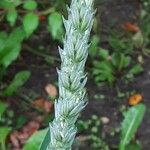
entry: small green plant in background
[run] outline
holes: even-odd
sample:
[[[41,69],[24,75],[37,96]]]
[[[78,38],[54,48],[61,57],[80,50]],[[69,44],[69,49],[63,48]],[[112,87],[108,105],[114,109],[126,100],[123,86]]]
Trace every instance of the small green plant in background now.
[[[138,41],[142,41],[142,44],[140,45],[140,49],[142,49],[143,53],[147,56],[149,57],[150,55],[149,41],[150,35],[150,15],[149,17],[150,9],[150,1],[148,0],[143,0],[140,18],[141,22],[140,21],[141,35],[140,32],[138,36],[137,34],[137,37]]]
[[[131,141],[134,137],[136,133],[138,128],[142,122],[145,112],[146,109],[144,104],[139,104],[130,108],[129,109],[125,114],[125,118],[123,122],[122,121],[121,132],[121,138],[119,148],[119,150],[128,150],[132,148],[133,149],[131,150],[136,150],[141,149],[139,144],[138,143],[136,144],[131,144]],[[129,148],[130,146],[131,148]]]
[[[79,133],[81,133],[82,136],[82,132],[86,132],[87,139],[86,138],[85,144],[87,140],[88,142],[89,144],[90,142],[90,147],[95,150],[109,150],[109,146],[106,143],[104,139],[101,134],[102,133],[101,130],[101,121],[99,117],[95,115],[91,115],[93,116],[88,120],[84,121],[80,120],[77,122],[77,125]]]
[[[47,16],[48,19],[47,24],[49,31],[51,34],[54,40],[56,39],[62,41],[62,37],[63,31],[62,21],[61,14],[55,10],[55,7],[49,6],[50,7],[43,9],[45,10],[41,10],[41,4],[34,0],[28,0],[24,1],[20,0],[15,1],[1,0],[0,5],[0,7],[3,11],[1,18],[1,22],[5,20],[6,19],[10,26],[11,27],[13,28],[19,24],[20,26],[21,24],[25,33],[25,38],[29,38],[38,27],[42,19],[42,17],[45,21]]]
[[[95,35],[91,37],[91,44],[89,48],[89,58],[90,56],[93,60],[96,56],[97,54],[98,53],[100,40],[98,36],[96,35]]]
[[[50,14],[48,18],[48,29],[51,34],[54,40],[55,39],[56,39],[62,42],[62,38],[64,34],[64,29],[61,27],[63,26],[62,17],[60,13],[56,12],[55,12],[51,14]]]
[[[41,18],[41,17],[45,17],[45,22],[47,18],[47,26],[48,30],[51,34],[51,35],[54,40],[58,40],[62,42],[63,33],[64,31],[62,23],[62,18],[60,12],[57,11],[55,7],[48,5],[49,7],[44,6],[44,10],[41,10],[41,4],[42,6],[44,5],[40,3],[36,3],[38,2],[34,0],[28,0],[24,1],[20,0],[15,1],[1,0],[0,3],[1,14],[0,19],[1,24],[2,22],[2,27],[5,26],[5,30],[0,32],[0,80],[1,84],[0,91],[1,89],[0,95],[11,96],[10,91],[8,95],[8,89],[9,91],[11,87],[11,92],[16,90],[22,85],[23,85],[28,78],[30,73],[24,72],[17,73],[13,80],[13,86],[12,84],[7,88],[6,86],[2,86],[3,81],[3,77],[8,74],[7,73],[8,67],[18,58],[21,52],[23,43],[24,43],[26,39],[29,39],[36,30],[40,24]],[[7,24],[3,23],[6,19],[7,23]],[[4,94],[3,93],[3,89],[4,91],[5,89]]]
[[[40,10],[41,8],[38,3],[34,0],[29,0],[25,1],[19,0],[15,1],[1,0],[0,2],[0,6],[1,12],[0,21],[2,25],[2,27],[5,26],[4,30],[0,32],[0,80],[2,80],[3,75],[7,74],[6,68],[13,63],[13,61],[17,59],[21,52],[22,46],[24,40],[31,37],[32,35],[36,30],[40,24],[40,18],[43,17],[48,18],[47,25],[48,30],[55,41],[56,40],[62,41],[63,34],[64,30],[63,28],[61,15],[59,12],[55,11],[54,7],[50,6],[45,10]],[[8,23],[6,24],[2,23],[6,20]]]
[[[149,29],[150,25],[150,18],[149,14],[150,10],[150,4],[149,0],[143,0],[141,14],[140,16],[142,21],[141,24],[142,30],[147,37],[149,37],[150,35],[150,27]]]
[[[99,60],[95,60],[93,63],[93,70],[92,72],[95,78],[95,80],[97,83],[102,82],[106,82],[110,84],[111,86],[118,77],[126,79],[131,80],[133,79],[134,75],[136,75],[142,72],[143,70],[143,69],[140,64],[137,64],[130,66],[131,64],[131,57],[123,53],[113,52],[111,55],[110,52],[108,50],[104,49],[100,49],[98,54],[97,55],[99,56]],[[131,69],[128,69],[129,68]]]
[[[144,104],[139,104],[137,105],[132,107],[127,110],[124,114],[124,119],[122,122],[119,130],[121,135],[120,138],[120,143],[118,146],[119,150],[141,150],[142,148],[140,142],[135,138],[134,138],[137,131],[139,127],[142,122],[145,112],[146,109]],[[105,141],[100,134],[101,132],[102,134],[101,127],[101,122],[100,118],[94,115],[89,120],[85,121],[79,120],[77,125],[78,127],[79,133],[86,132],[85,136],[87,136],[87,139],[85,140],[89,141],[90,145],[92,149],[97,150],[95,149],[109,150],[109,146],[107,145]],[[86,131],[87,132],[89,133],[87,135]],[[106,139],[108,138],[106,137],[105,137]]]
[[[95,77],[95,81],[97,82],[104,81],[108,81],[109,84],[110,82],[110,84],[114,82],[115,78],[115,69],[112,64],[110,60],[109,59],[109,54],[108,50],[101,49],[98,54],[100,58],[100,61],[95,60],[93,63],[93,74]]]
[[[127,42],[119,39],[119,38],[112,35],[113,36],[109,38],[109,44],[112,50],[110,50],[104,49],[99,47],[99,40],[95,35],[92,39],[92,43],[90,47],[90,55],[92,59],[93,61],[93,66],[92,73],[97,84],[98,83],[106,82],[109,83],[111,85],[115,82],[117,78],[119,78],[128,81],[128,80],[132,80],[134,77],[136,75],[142,72],[143,70],[141,64],[134,62],[131,56],[133,52],[133,43],[131,42]],[[97,60],[93,60],[94,58]]]
[[[8,34],[4,32],[0,32],[0,75],[1,81],[3,76],[6,72],[6,70],[13,61],[16,60],[20,53],[21,49],[21,45],[24,38],[24,35],[21,28],[18,28],[14,29],[8,36]]]
[[[28,71],[19,71],[21,72],[17,73],[11,83],[6,87],[2,93],[3,96],[11,96],[16,93],[18,93],[16,92],[20,89],[19,88],[23,86],[25,82],[29,79],[30,76],[30,72]]]
[[[132,41],[131,42],[131,37],[133,36],[128,35],[124,35],[123,33],[123,35],[120,33],[116,31],[113,31],[108,38],[108,43],[109,45],[113,52],[114,51],[120,53],[127,54],[125,55],[129,54],[133,54],[134,52],[134,45]]]
[[[24,37],[24,33],[22,29],[22,28],[19,27],[15,29],[8,35],[8,34],[4,32],[0,32],[0,82],[2,85],[3,79],[3,77],[7,74],[7,70],[10,65],[16,60],[20,53],[22,44]],[[0,87],[1,93],[0,91],[0,95],[6,96],[7,95],[11,96],[12,94],[18,90],[18,88],[22,86],[26,81],[29,77],[31,75],[29,75],[30,73],[26,71],[27,72],[19,72],[14,78],[11,84],[8,88],[6,87]],[[6,89],[5,90],[5,91],[2,90]]]
[[[2,150],[6,150],[6,142],[5,144],[6,140],[7,136],[8,136],[12,129],[12,128],[8,126],[2,127],[0,125],[0,149]],[[2,119],[3,115],[5,112],[7,108],[7,104],[3,103],[0,101],[0,122]]]

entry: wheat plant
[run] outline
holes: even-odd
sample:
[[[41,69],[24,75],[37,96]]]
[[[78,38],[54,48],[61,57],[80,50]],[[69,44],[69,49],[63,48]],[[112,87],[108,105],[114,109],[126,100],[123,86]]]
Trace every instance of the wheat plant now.
[[[55,102],[55,117],[53,121],[50,125],[50,143],[46,150],[71,150],[72,145],[77,131],[75,124],[80,113],[87,103],[87,96],[85,86],[87,79],[87,77],[84,71],[85,65],[88,55],[89,37],[93,23],[93,17],[95,13],[93,6],[93,0],[72,0],[71,5],[68,9],[68,19],[63,19],[66,33],[64,39],[64,47],[62,48],[59,47],[59,51],[61,59],[61,67],[57,70],[58,72],[59,97]]]

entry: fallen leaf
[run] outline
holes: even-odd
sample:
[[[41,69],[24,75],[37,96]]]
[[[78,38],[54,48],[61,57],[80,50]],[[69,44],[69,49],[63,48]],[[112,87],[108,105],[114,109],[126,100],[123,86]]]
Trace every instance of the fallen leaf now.
[[[133,95],[129,98],[128,103],[130,106],[133,106],[141,102],[143,98],[141,94],[136,94],[134,95]]]
[[[110,121],[111,120],[107,117],[101,117],[101,120],[103,124],[108,124]]]
[[[51,84],[48,84],[45,88],[45,90],[50,97],[55,98],[57,95],[57,90],[55,86]]]
[[[20,148],[20,144],[18,138],[17,139],[18,131],[16,131],[14,132],[10,135],[10,140],[13,146],[13,147],[18,148]]]
[[[33,106],[35,107],[42,108],[43,110],[44,107],[45,99],[41,97],[38,97],[35,101],[34,99]]]
[[[33,102],[33,106],[39,108],[43,110],[47,113],[50,113],[51,112],[53,107],[53,103],[44,99],[45,98],[40,97],[38,98]]]
[[[39,115],[39,116],[34,117],[34,120],[38,122],[40,124],[43,122],[44,118],[44,116],[43,115]]]
[[[42,15],[40,16],[39,17],[39,21],[43,22],[44,21],[46,20],[46,17]]]
[[[85,135],[79,135],[81,136],[78,136],[75,138],[81,142],[84,142],[88,140],[90,137]]]
[[[34,133],[34,132],[38,130],[40,126],[39,122],[35,121],[30,121],[27,125],[23,127],[23,130],[22,128],[23,133],[27,133],[29,137],[30,136]]]
[[[11,133],[10,137],[10,141],[11,141],[13,148],[11,149],[16,150],[21,150],[21,148],[26,142],[33,133],[37,131],[40,127],[40,123],[34,120],[29,122],[20,130],[14,131],[15,132]]]
[[[45,110],[47,113],[51,112],[52,108],[53,108],[53,104],[51,102],[47,101],[45,101],[44,106]]]
[[[127,32],[131,32],[135,33],[140,31],[139,27],[135,24],[129,22],[125,22],[127,23],[123,24],[122,28]]]

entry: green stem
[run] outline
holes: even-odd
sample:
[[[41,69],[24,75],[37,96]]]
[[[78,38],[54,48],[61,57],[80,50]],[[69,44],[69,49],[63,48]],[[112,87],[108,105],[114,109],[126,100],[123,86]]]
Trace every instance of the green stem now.
[[[38,14],[41,15],[47,15],[51,13],[55,12],[55,8],[53,7],[48,8],[47,10],[39,12]]]
[[[1,146],[2,150],[6,150],[6,146],[4,141],[1,141]]]
[[[124,55],[122,54],[121,53],[121,58],[119,66],[118,70],[119,69],[120,72],[122,69],[123,65],[124,61],[123,63],[124,59]]]

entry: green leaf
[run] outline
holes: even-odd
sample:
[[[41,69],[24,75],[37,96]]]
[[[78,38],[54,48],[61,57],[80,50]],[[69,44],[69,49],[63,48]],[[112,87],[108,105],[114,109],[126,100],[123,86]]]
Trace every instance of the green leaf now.
[[[120,69],[126,68],[130,63],[130,57],[126,56],[122,53],[113,53],[112,56],[112,64],[120,71],[122,70]]]
[[[15,23],[17,18],[17,12],[15,8],[13,9],[8,10],[8,12],[6,18],[8,22],[9,22],[11,26],[14,26]]]
[[[130,144],[126,146],[125,150],[142,150],[141,145],[138,143],[134,143],[136,144]]]
[[[24,85],[24,84],[28,79],[30,76],[30,72],[28,71],[22,71],[18,73],[17,73],[14,78],[10,85],[7,87],[3,93],[4,96],[12,96],[18,89],[19,88]]]
[[[5,33],[7,32],[0,32],[0,53],[5,44],[6,39],[7,41],[8,35]]]
[[[11,33],[7,42],[8,42],[7,45],[9,42],[9,46],[10,44],[14,46],[15,45],[17,44],[15,43],[20,43],[24,40],[25,36],[25,33],[22,27],[17,27],[19,28],[15,28]]]
[[[25,2],[23,6],[23,8],[29,10],[33,10],[37,8],[37,2],[34,0],[29,0],[25,1]]]
[[[114,72],[114,68],[111,63],[112,62],[106,61],[94,61],[94,65],[93,74],[97,76],[95,78],[96,82],[102,81],[106,81],[110,84],[112,84],[115,80]]]
[[[24,33],[22,29],[23,28],[17,27],[19,28],[15,28],[9,35],[9,37],[6,33],[2,32],[0,34],[0,53],[2,53],[2,51],[5,51],[6,54],[7,52],[3,49],[7,47],[8,49],[12,49],[10,48],[14,47],[19,43],[21,43],[24,38]],[[2,57],[2,54],[0,54],[0,61]]]
[[[20,52],[21,48],[21,42],[23,41],[24,37],[24,33],[22,29],[23,28],[17,28],[15,29],[14,29],[12,33],[11,33],[8,38],[6,35],[7,39],[6,37],[5,42],[3,39],[3,43],[0,47],[0,65],[6,68],[17,58]]]
[[[142,72],[143,70],[142,66],[140,64],[136,64],[136,65],[132,67],[129,71],[129,75],[130,74],[136,75]]]
[[[0,8],[3,8],[8,10],[14,8],[15,6],[19,6],[22,2],[22,0],[0,0]]]
[[[27,142],[23,148],[23,150],[39,150],[41,144],[48,130],[49,129],[43,129],[45,130],[41,130],[36,132],[29,138]],[[47,149],[43,149],[41,150],[45,150]]]
[[[3,114],[6,110],[7,106],[7,104],[0,102],[0,121]]]
[[[48,18],[48,27],[49,31],[51,34],[54,40],[55,39],[62,41],[63,33],[64,35],[63,24],[62,17],[60,13],[56,12],[52,13],[51,13]]]
[[[14,3],[12,1],[4,0],[0,0],[0,7],[6,9],[10,9],[15,7]]]
[[[12,2],[16,5],[14,6],[20,6],[18,5],[22,4],[22,0],[16,0]]]
[[[13,128],[7,127],[0,127],[0,143],[3,144],[4,144],[6,139],[8,135],[12,129]]]
[[[41,144],[40,146],[40,150],[46,150],[48,145],[49,145],[50,141],[50,129],[48,127],[48,130],[44,138],[42,139],[44,139]]]
[[[125,43],[121,40],[121,38],[114,35],[113,35],[109,37],[109,41],[108,41],[111,47],[116,50],[124,50],[126,47]]]
[[[120,53],[113,53],[112,56],[112,64],[116,67],[118,67],[120,63],[121,58]]]
[[[1,64],[4,66],[5,66],[5,68],[11,64],[12,62],[13,61],[17,58],[19,54],[21,49],[21,45],[19,44],[14,47],[10,49],[7,48],[9,47],[4,48],[3,58],[1,58],[0,63]]]
[[[119,150],[125,150],[125,147],[128,145],[135,134],[143,119],[146,109],[145,105],[143,104],[139,104],[135,106],[134,106],[129,109],[125,115],[125,118],[123,122],[122,121],[121,134],[121,140],[119,148]]]
[[[35,31],[38,26],[39,22],[38,16],[36,14],[32,13],[29,13],[25,15],[23,19],[23,26],[26,33],[27,38],[28,37]]]
[[[109,56],[109,54],[108,50],[102,49],[101,50],[100,48],[99,55],[101,58],[106,60]]]
[[[98,36],[94,35],[93,37],[92,35],[91,42],[89,49],[89,54],[91,57],[95,57],[97,54],[98,49],[98,45],[100,40]]]

